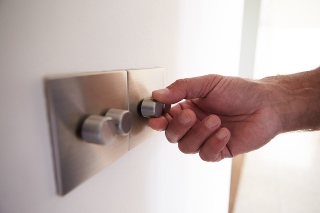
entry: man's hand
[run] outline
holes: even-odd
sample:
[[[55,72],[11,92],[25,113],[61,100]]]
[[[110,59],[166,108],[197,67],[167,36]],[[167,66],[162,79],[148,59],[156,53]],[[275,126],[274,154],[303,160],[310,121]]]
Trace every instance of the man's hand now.
[[[172,107],[169,113],[159,118],[150,118],[149,123],[152,128],[160,131],[164,130],[168,141],[173,143],[177,142],[180,150],[184,153],[195,153],[199,152],[200,157],[206,161],[217,161],[257,149],[269,142],[274,136],[283,131],[282,123],[280,115],[270,102],[270,95],[273,92],[263,84],[259,82],[233,77],[227,77],[216,75],[207,75],[207,76],[178,80],[165,89],[154,91],[152,95],[154,99],[163,103],[170,104],[179,103]],[[282,95],[277,94],[278,98],[271,101],[279,103]]]

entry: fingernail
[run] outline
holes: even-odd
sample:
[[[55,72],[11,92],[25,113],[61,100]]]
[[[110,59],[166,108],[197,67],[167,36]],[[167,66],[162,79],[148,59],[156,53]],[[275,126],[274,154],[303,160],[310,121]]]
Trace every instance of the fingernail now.
[[[164,88],[164,89],[155,90],[154,92],[159,94],[162,95],[169,93],[169,89],[168,88]]]
[[[191,120],[190,116],[188,115],[189,114],[183,111],[179,117],[179,122],[182,124],[186,124],[190,122]]]
[[[220,139],[224,139],[228,134],[228,131],[225,129],[221,129],[217,132],[216,136]]]
[[[205,121],[205,125],[209,128],[213,128],[218,126],[219,125],[219,121],[217,117],[215,116],[211,116]]]

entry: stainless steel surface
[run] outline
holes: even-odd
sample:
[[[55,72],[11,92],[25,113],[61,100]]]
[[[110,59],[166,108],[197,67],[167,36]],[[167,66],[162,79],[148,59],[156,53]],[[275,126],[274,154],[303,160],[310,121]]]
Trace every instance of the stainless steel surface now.
[[[113,121],[111,117],[100,116],[96,115],[92,115],[85,119],[85,120],[82,125],[81,130],[81,138],[86,141],[88,142],[100,144],[107,144],[111,142],[116,132],[116,126]]]
[[[160,117],[161,115],[166,113],[170,111],[171,105],[165,104],[164,104],[153,99],[144,99],[141,104],[140,109],[138,109],[143,117],[151,118],[152,117]]]
[[[133,116],[133,126],[130,135],[130,150],[146,140],[149,137],[156,132],[149,127],[148,122],[149,118],[145,118],[140,115],[140,105],[142,100],[147,98],[151,98],[152,92],[153,90],[160,89],[164,87],[164,68],[153,68],[155,69],[132,70],[128,70],[128,81],[129,103],[129,109]]]
[[[126,135],[130,133],[132,126],[132,115],[129,111],[125,110],[114,109],[110,109],[105,115],[106,117],[110,117],[114,123],[116,127],[117,134],[124,135]]]
[[[46,85],[48,100],[49,112],[53,150],[58,192],[61,195],[66,193],[101,170],[106,166],[124,154],[128,151],[128,139],[129,135],[124,136],[117,134],[113,137],[112,141],[105,145],[90,143],[83,140],[80,136],[80,127],[84,120],[90,115],[99,115],[104,116],[108,109],[115,109],[128,110],[127,91],[127,71],[117,71],[113,72],[105,72],[90,74],[86,74],[64,77],[46,79]]]

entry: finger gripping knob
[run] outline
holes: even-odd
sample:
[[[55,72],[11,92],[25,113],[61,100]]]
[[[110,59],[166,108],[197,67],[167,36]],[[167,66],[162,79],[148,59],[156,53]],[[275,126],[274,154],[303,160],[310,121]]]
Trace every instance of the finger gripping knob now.
[[[153,99],[145,99],[143,100],[142,100],[139,111],[140,111],[140,114],[144,117],[150,117],[154,118],[155,117],[159,117],[164,114],[169,112],[171,108],[171,105],[162,103],[157,101]]]

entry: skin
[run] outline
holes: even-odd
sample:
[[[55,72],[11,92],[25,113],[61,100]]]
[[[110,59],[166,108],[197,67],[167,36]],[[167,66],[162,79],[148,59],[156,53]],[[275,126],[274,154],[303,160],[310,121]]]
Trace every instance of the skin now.
[[[181,152],[188,154],[198,153],[202,160],[214,162],[258,149],[267,143],[278,134],[285,132],[299,130],[318,130],[320,126],[320,68],[315,70],[291,75],[270,77],[256,81],[235,77],[229,77],[218,75],[210,75],[178,80],[165,89],[153,91],[152,97],[158,101],[168,104],[175,104],[167,114],[158,118],[150,118],[149,123],[150,127],[159,131],[164,131],[169,142],[177,143]]]

